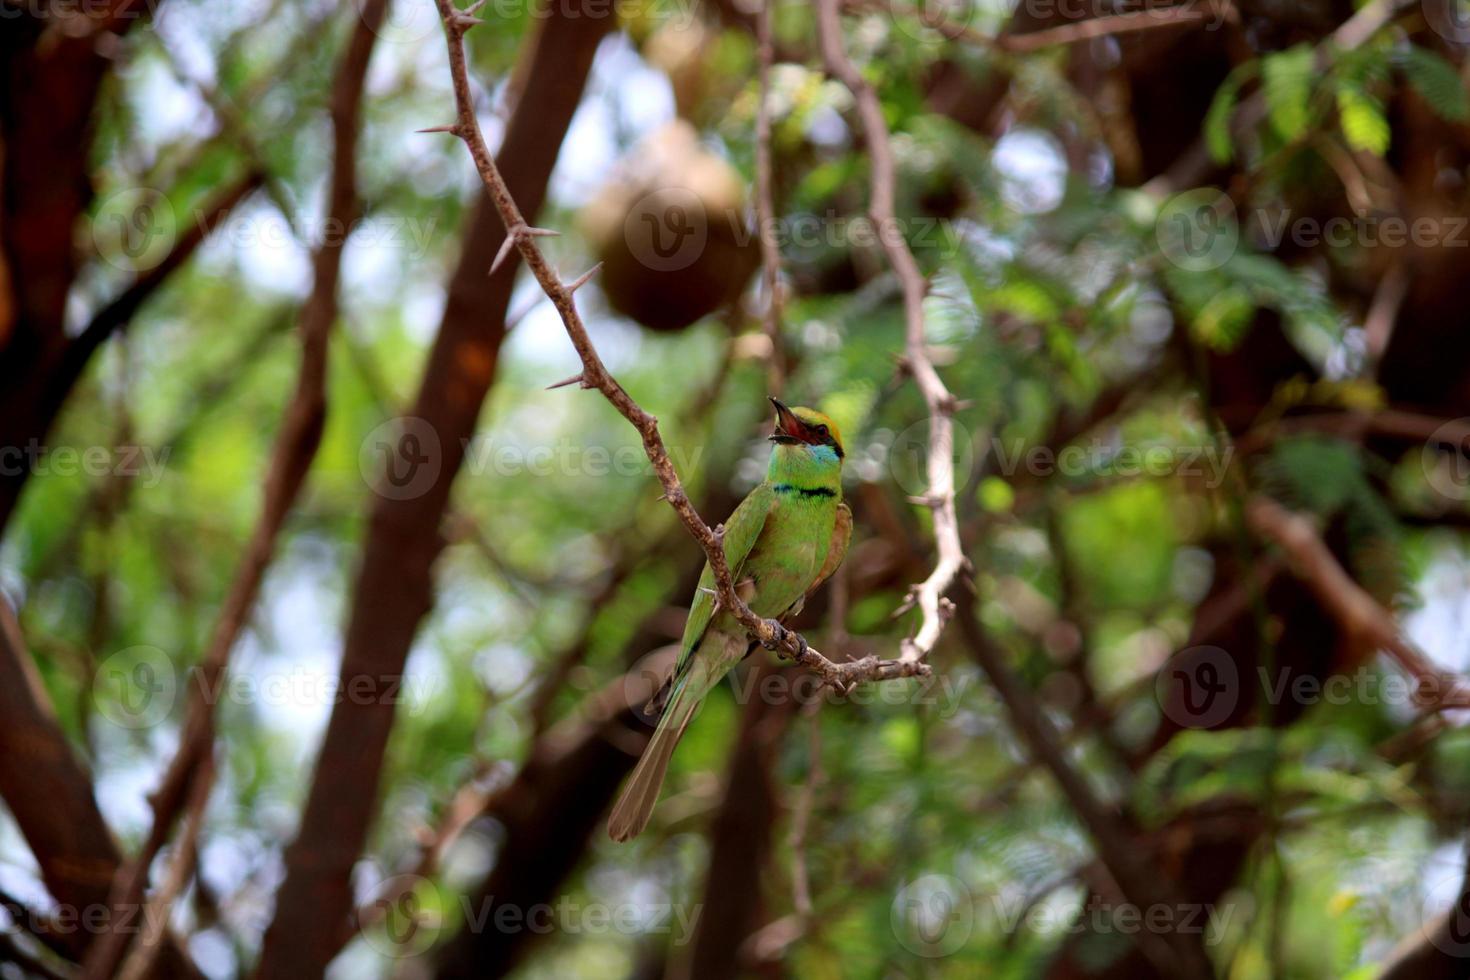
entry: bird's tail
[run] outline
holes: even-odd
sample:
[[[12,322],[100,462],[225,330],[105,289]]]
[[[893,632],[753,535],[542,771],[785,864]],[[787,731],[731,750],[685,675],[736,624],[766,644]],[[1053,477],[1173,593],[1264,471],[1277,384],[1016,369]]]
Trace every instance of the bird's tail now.
[[[624,842],[638,835],[646,826],[656,803],[673,752],[699,706],[703,692],[692,692],[687,675],[676,684],[655,732],[616,803],[609,818],[608,831],[612,840]]]

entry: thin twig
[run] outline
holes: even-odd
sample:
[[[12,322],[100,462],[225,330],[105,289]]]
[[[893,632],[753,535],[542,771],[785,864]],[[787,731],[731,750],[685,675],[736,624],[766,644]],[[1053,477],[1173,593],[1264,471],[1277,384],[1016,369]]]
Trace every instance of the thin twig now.
[[[912,659],[884,660],[871,656],[849,663],[835,664],[807,645],[799,635],[757,615],[736,595],[732,576],[722,548],[723,528],[711,529],[694,509],[669,458],[658,429],[658,419],[638,405],[607,370],[589,336],[577,310],[572,292],[556,273],[535,242],[545,231],[529,226],[512,197],[481,134],[470,89],[463,37],[479,20],[455,8],[450,0],[436,0],[445,33],[458,120],[446,129],[465,142],[487,192],[507,227],[507,236],[554,305],[583,364],[581,387],[597,389],[640,434],[646,453],[663,488],[665,497],[704,551],[713,573],[720,605],[731,613],[758,641],[810,669],[834,686],[845,690],[858,682],[929,674],[929,667]]]
[[[806,853],[806,838],[815,799],[817,785],[822,778],[821,761],[822,744],[819,716],[813,711],[809,719],[810,729],[808,745],[808,770],[807,777],[792,820],[790,835],[790,844],[792,851],[792,877],[793,903],[796,914],[804,918],[810,916],[812,909],[811,895]]]
[[[1005,50],[1015,53],[1027,53],[1051,46],[1071,44],[1098,38],[1165,28],[1198,25],[1215,19],[1217,15],[1211,4],[1186,2],[1169,8],[1141,10],[1094,18],[1037,31],[1005,36],[997,39],[997,43]],[[1228,15],[1235,13],[1231,7]]]
[[[143,932],[136,946],[118,973],[119,980],[145,980],[150,974],[160,952],[172,908],[192,876],[198,854],[197,844],[210,794],[214,784],[215,769],[212,760],[205,759],[195,780],[185,818],[185,828],[175,843],[166,878],[144,908],[142,916]]]
[[[838,11],[840,0],[818,0],[817,19],[820,44],[829,72],[843,82],[854,96],[862,122],[871,171],[869,212],[884,250],[901,284],[905,317],[905,367],[921,391],[930,414],[926,474],[928,486],[922,502],[931,509],[938,560],[929,577],[910,591],[910,600],[921,610],[921,624],[915,636],[903,642],[902,661],[919,662],[933,649],[955,607],[943,595],[968,564],[963,553],[955,509],[953,416],[958,403],[943,383],[926,352],[923,305],[927,284],[903,235],[894,209],[896,168],[887,124],[876,92],[845,53]]]

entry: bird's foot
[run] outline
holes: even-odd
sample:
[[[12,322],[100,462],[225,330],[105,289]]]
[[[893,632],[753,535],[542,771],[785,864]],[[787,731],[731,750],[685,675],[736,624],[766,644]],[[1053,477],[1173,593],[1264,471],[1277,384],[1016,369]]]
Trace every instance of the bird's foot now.
[[[808,645],[803,636],[795,631],[789,630],[776,620],[772,619],[766,621],[772,632],[771,640],[762,644],[766,649],[778,652],[782,652],[787,643],[789,637],[794,637],[797,647],[796,659],[801,659],[805,657],[808,651]]]

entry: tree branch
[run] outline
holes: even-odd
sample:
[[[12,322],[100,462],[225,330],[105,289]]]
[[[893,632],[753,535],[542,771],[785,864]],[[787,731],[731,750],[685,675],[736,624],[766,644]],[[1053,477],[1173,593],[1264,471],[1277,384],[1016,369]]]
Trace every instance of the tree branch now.
[[[769,386],[774,394],[781,396],[785,378],[785,361],[782,340],[782,302],[780,294],[780,253],[775,224],[771,138],[770,97],[770,76],[774,52],[772,25],[774,0],[763,0],[757,18],[759,73],[759,97],[756,125],[756,161],[757,213],[763,269],[763,280],[767,298],[763,327],[770,345],[768,365]]]
[[[869,210],[884,250],[901,284],[906,326],[905,367],[921,391],[930,413],[926,476],[928,487],[922,502],[931,509],[938,560],[930,576],[911,591],[909,600],[921,610],[921,624],[915,636],[903,642],[902,662],[918,663],[934,648],[954,607],[944,596],[954,580],[968,565],[961,545],[955,507],[953,415],[958,403],[943,383],[926,352],[923,301],[928,286],[899,226],[894,207],[896,170],[889,132],[877,94],[846,54],[842,41],[837,0],[818,0],[817,21],[821,49],[829,71],[853,93],[859,111],[871,168]]]
[[[118,873],[113,889],[114,905],[130,909],[142,903],[150,865],[167,840],[179,813],[193,797],[201,811],[193,815],[197,825],[208,793],[194,790],[214,748],[214,694],[219,691],[233,648],[253,608],[287,515],[298,496],[317,451],[325,420],[328,340],[338,312],[338,283],[346,236],[326,236],[313,258],[313,288],[301,310],[302,364],[296,387],[277,438],[265,480],[263,508],[212,633],[210,644],[196,669],[179,748],[152,799],[153,825],[139,853]],[[328,206],[330,219],[350,230],[358,212],[355,185],[357,135],[363,86],[377,32],[386,15],[388,0],[368,0],[360,14],[334,82],[331,109],[334,132],[333,162]],[[82,973],[83,980],[107,980],[127,951],[132,932],[118,927],[107,932],[90,948]]]
[[[1139,842],[1135,840],[1124,817],[1102,802],[1084,777],[1068,759],[1062,736],[980,626],[974,596],[967,592],[960,594],[960,630],[974,660],[986,674],[1004,705],[1016,732],[1034,759],[1050,771],[1063,795],[1095,842],[1097,857],[1107,869],[1126,901],[1147,913],[1151,908],[1183,908],[1171,883],[1151,867]],[[1212,978],[1214,971],[1197,938],[1174,929],[1163,933],[1142,930],[1135,935],[1139,948],[1164,977]]]
[[[64,907],[76,912],[107,907],[109,884],[121,860],[115,841],[98,808],[89,774],[74,755],[24,643],[19,624],[7,599],[0,593],[0,692],[0,777],[0,791],[38,863],[46,889]],[[55,935],[41,935],[42,940],[58,940],[76,960],[81,958],[91,937],[85,930],[57,929]],[[170,944],[165,951],[163,974],[193,976],[192,966],[176,946]]]
[[[1425,654],[1404,638],[1391,614],[1349,576],[1339,564],[1308,518],[1290,511],[1265,496],[1256,496],[1247,503],[1246,521],[1254,532],[1279,546],[1285,552],[1296,574],[1306,583],[1326,611],[1340,623],[1347,635],[1370,643],[1393,658],[1419,684],[1414,697],[1422,706],[1431,710],[1470,707],[1470,686],[1459,676],[1442,670]]]
[[[419,494],[378,496],[371,509],[347,624],[339,679],[343,690],[393,683],[400,679],[419,624],[432,605],[432,568],[442,548],[441,532],[453,483],[495,374],[515,272],[507,266],[489,278],[484,273],[505,238],[492,203],[482,195],[466,228],[458,264],[449,279],[447,302],[411,413],[438,439],[438,453]],[[288,978],[321,975],[337,951],[340,934],[352,913],[351,869],[363,851],[375,813],[379,782],[396,710],[392,698],[342,699],[333,708],[295,840],[285,853],[286,874],[261,953],[257,976]],[[498,156],[511,184],[532,212],[539,209],[564,136],[581,98],[596,50],[613,22],[609,17],[577,16],[576,5],[550,4],[538,10],[521,65],[526,83],[507,125]]]
[[[535,242],[549,232],[531,227],[522,215],[481,134],[471,97],[463,38],[466,32],[480,22],[470,14],[479,4],[461,12],[448,0],[435,0],[444,26],[457,113],[455,123],[424,131],[448,132],[465,141],[488,193],[507,229],[507,238],[496,265],[512,246],[520,255],[557,310],[584,367],[577,380],[582,388],[598,390],[641,435],[646,453],[673,509],[704,551],[714,575],[720,605],[731,613],[757,640],[811,670],[836,687],[845,690],[858,682],[929,674],[929,668],[914,657],[883,661],[872,656],[848,663],[833,663],[777,622],[757,617],[736,593],[722,545],[723,528],[710,529],[694,509],[669,458],[658,429],[658,420],[633,400],[602,363],[576,308],[572,290],[555,272]],[[953,501],[950,493],[950,516],[953,520]]]
[[[263,173],[258,169],[252,169],[232,185],[206,202],[196,219],[157,265],[141,273],[119,294],[96,312],[85,328],[67,346],[61,368],[51,382],[48,397],[58,408],[95,351],[118,330],[125,328],[137,311],[172,274],[185,264],[206,238],[211,230],[263,182]]]

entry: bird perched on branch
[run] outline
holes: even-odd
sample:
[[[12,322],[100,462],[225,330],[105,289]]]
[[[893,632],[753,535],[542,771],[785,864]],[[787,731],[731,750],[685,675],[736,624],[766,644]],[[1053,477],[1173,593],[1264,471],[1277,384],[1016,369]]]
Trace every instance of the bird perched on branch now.
[[[851,512],[841,499],[842,440],[835,424],[823,414],[807,408],[789,408],[772,397],[777,414],[767,478],[744,499],[724,525],[723,548],[738,595],[757,616],[780,619],[796,614],[806,598],[837,569],[846,554],[851,532]],[[657,728],[611,814],[608,830],[613,840],[626,841],[644,830],[656,802],[671,755],[705,696],[755,647],[745,628],[729,611],[718,608],[713,570],[706,564],[689,612],[674,672],[649,707],[662,712]]]

